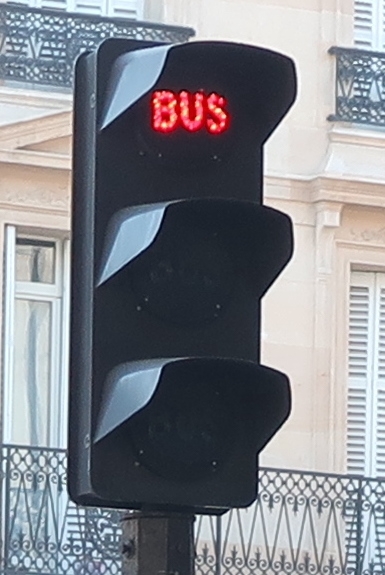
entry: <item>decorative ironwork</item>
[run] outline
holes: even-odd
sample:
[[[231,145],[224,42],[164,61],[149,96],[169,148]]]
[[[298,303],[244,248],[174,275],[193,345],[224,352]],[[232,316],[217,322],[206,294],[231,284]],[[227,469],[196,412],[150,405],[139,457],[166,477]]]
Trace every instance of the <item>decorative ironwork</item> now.
[[[339,575],[379,575],[385,573],[385,483],[379,479],[263,468],[260,474],[259,498],[255,505],[245,510],[233,510],[221,517],[200,516],[196,522],[196,575],[280,575],[284,574]],[[0,540],[0,575],[15,575],[23,573],[30,575],[117,575],[120,571],[120,513],[112,510],[79,508],[69,501],[66,490],[66,458],[64,450],[4,445],[2,449],[1,467]]]
[[[42,9],[0,2],[0,78],[9,80],[65,87],[72,87],[74,62],[81,52],[94,49],[103,40],[109,37],[124,38],[171,43],[185,42],[195,33],[191,28],[163,25],[118,18],[112,18]]]
[[[350,476],[270,469],[263,469],[260,474],[259,495],[258,501],[248,510],[233,510],[215,521],[211,518],[200,517],[197,526],[197,574],[202,575],[254,575],[261,574],[364,575],[385,574],[385,483],[381,480]]]
[[[119,540],[119,513],[113,510],[83,509],[70,502],[66,490],[66,456],[64,450],[10,446],[2,446],[2,491],[0,528],[2,549],[0,547],[0,573],[8,575],[21,572],[42,575],[78,575],[107,573],[113,575],[120,573]]]
[[[347,48],[332,47],[328,52],[336,56],[336,109],[335,114],[328,116],[330,121],[341,121],[381,126],[385,126],[385,53]]]

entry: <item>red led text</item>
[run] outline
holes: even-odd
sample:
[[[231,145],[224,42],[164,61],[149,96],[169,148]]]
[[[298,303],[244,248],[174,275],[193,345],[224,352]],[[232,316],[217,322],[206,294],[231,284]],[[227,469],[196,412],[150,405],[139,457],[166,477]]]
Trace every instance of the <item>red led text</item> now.
[[[153,93],[151,102],[152,110],[152,126],[155,131],[166,133],[172,132],[181,127],[189,132],[196,132],[205,128],[211,134],[221,134],[229,127],[229,115],[225,108],[226,104],[225,98],[214,92],[206,96],[202,91],[193,93],[184,90],[178,93],[168,90],[158,90]]]

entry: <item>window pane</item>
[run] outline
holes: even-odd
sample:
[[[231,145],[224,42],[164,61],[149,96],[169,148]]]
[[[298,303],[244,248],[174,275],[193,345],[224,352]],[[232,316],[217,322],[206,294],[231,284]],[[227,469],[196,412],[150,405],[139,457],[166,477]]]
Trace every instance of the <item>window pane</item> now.
[[[15,327],[13,381],[12,426],[12,442],[37,446],[48,445],[49,413],[50,350],[51,313],[51,303],[45,302],[16,299],[15,312]]]
[[[18,238],[16,242],[16,280],[21,281],[47,283],[53,284],[55,280],[54,274],[55,266],[55,242],[49,242]]]

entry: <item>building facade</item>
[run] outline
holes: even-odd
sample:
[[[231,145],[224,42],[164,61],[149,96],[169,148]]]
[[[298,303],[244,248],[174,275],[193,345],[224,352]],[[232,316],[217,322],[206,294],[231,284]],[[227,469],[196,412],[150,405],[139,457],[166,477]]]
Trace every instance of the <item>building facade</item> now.
[[[72,67],[76,55],[109,35],[175,41],[216,39],[250,43],[285,53],[295,60],[300,81],[297,103],[265,147],[265,202],[291,215],[295,226],[295,256],[263,300],[263,362],[289,374],[293,388],[293,410],[290,420],[262,454],[261,463],[269,468],[294,469],[321,486],[334,473],[341,492],[349,494],[349,476],[373,477],[374,484],[367,488],[370,511],[360,528],[369,532],[372,524],[383,532],[372,503],[385,472],[385,0],[74,0],[33,1],[0,5],[0,251],[3,255],[0,282],[3,287],[1,353],[1,426],[3,458],[2,519],[8,526],[2,544],[9,547],[16,536],[9,514],[21,492],[29,498],[28,509],[41,509],[31,486],[19,490],[22,473],[36,466],[36,456],[27,456],[33,447],[40,449],[47,467],[53,453],[63,467],[66,442],[68,374],[68,340],[71,180],[72,98]],[[355,502],[342,531],[346,546],[345,569],[351,564],[347,558],[360,536],[350,534],[356,511]],[[360,561],[382,561],[382,539],[370,535],[372,548],[362,552]],[[64,517],[67,508],[55,490],[50,517]],[[236,532],[227,542],[254,538],[250,511],[244,533]],[[264,475],[266,494],[276,481],[273,470]],[[10,574],[21,553],[19,548],[7,568]],[[324,547],[324,551],[335,547],[335,533]],[[13,468],[15,474],[14,484],[5,481]],[[303,550],[312,547],[310,541],[301,543]]]

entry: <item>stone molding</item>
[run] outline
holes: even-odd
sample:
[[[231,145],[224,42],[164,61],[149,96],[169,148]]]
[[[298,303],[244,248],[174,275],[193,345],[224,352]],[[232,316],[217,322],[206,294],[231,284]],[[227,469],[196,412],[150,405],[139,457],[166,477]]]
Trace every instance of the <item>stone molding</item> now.
[[[72,111],[53,112],[46,116],[18,122],[8,126],[4,126],[0,127],[0,149],[5,150],[11,150],[23,148],[43,142],[65,136],[71,137],[72,133]]]

